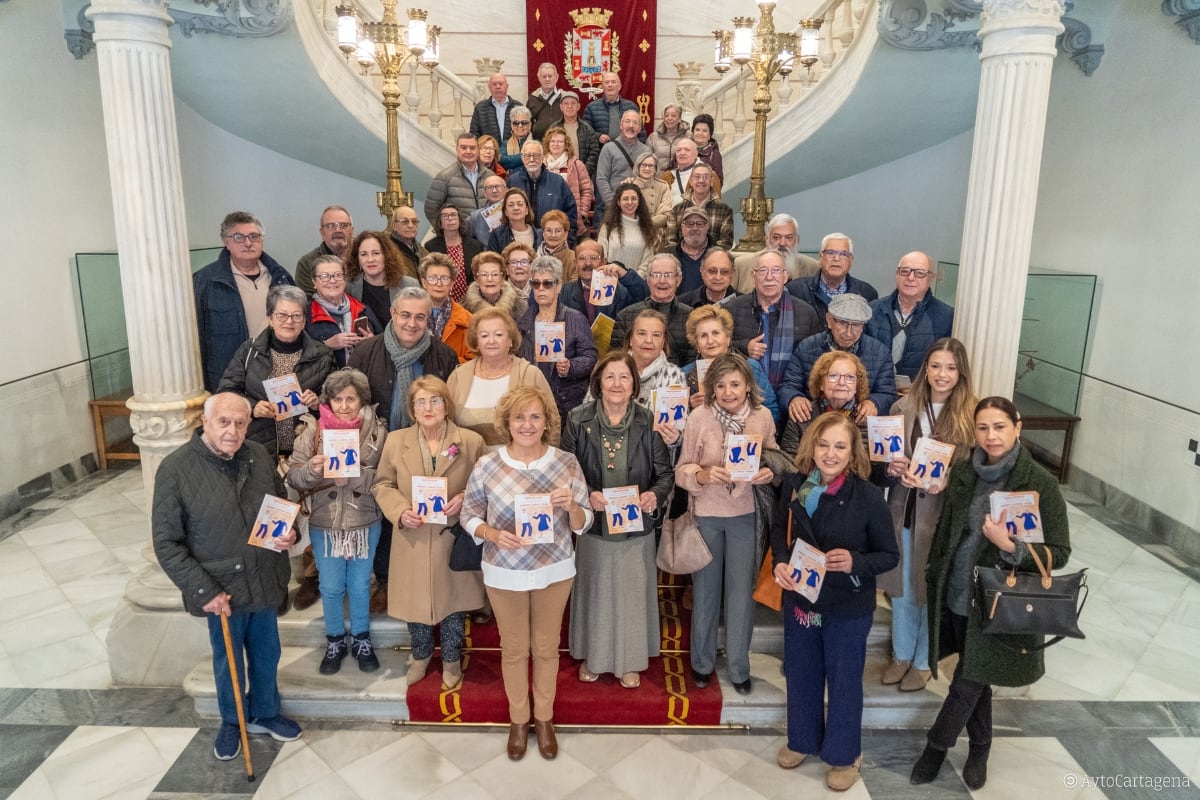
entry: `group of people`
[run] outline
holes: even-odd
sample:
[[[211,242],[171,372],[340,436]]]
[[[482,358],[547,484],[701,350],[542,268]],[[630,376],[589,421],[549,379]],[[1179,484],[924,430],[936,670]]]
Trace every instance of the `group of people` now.
[[[777,763],[790,769],[819,754],[831,789],[846,790],[860,777],[864,655],[879,588],[891,599],[893,659],[881,679],[905,692],[923,689],[944,655],[960,654],[947,697],[912,776],[914,784],[932,780],[964,727],[971,741],[964,780],[982,787],[991,739],[990,686],[1029,684],[1044,671],[1040,651],[981,633],[969,603],[975,565],[1036,567],[987,508],[991,491],[1039,491],[1047,547],[1059,566],[1070,553],[1065,511],[1057,486],[1020,445],[1020,416],[1008,399],[975,397],[965,347],[951,336],[953,309],[933,296],[934,261],[922,251],[902,256],[889,295],[853,275],[854,243],[844,232],[826,235],[815,259],[800,253],[796,219],[781,213],[767,222],[767,249],[734,258],[731,209],[719,200],[721,166],[711,118],[701,115],[689,127],[673,105],[648,140],[637,108],[627,108],[614,74],[584,113],[547,63],[527,106],[507,96],[507,79],[497,73],[456,146],[457,162],[436,177],[423,207],[434,234],[422,243],[415,209],[396,208],[389,231],[359,231],[340,205],[321,212],[321,243],[298,262],[294,278],[265,252],[263,226],[253,215],[235,211],[222,222],[223,252],[194,278],[204,380],[210,396],[197,439],[164,462],[155,491],[155,551],[195,614],[231,615],[250,676],[252,731],[293,739],[300,729],[278,713],[276,616],[287,611],[287,557],[248,548],[244,540],[263,496],[290,493],[304,504],[310,540],[295,607],[322,601],[327,646],[317,669],[329,675],[351,654],[364,672],[380,668],[370,635],[370,614],[386,612],[409,626],[408,683],[423,681],[439,645],[442,687],[459,686],[467,619],[498,622],[510,721],[507,754],[520,760],[532,729],[543,757],[557,755],[553,713],[561,618],[570,605],[569,648],[584,684],[608,674],[632,691],[660,647],[655,552],[661,530],[689,507],[712,560],[692,576],[691,684],[704,688],[714,679],[722,620],[729,684],[739,694],[754,691],[749,656],[759,566],[782,588],[789,733]],[[955,446],[944,491],[909,476],[909,460],[921,435]],[[359,477],[325,479],[324,432],[352,429],[359,433]],[[905,450],[873,467],[864,442],[868,418],[901,416]],[[219,759],[238,755],[229,664],[213,638],[223,725],[214,748]],[[734,475],[725,444],[740,436],[756,437],[763,450],[758,469]],[[294,377],[303,415],[280,416],[266,386]],[[450,554],[463,536],[482,548],[480,570],[452,571]],[[659,393],[686,389],[687,422],[655,413]],[[414,495],[427,478],[445,482],[431,513]],[[805,577],[794,566],[798,550],[820,558],[821,569]],[[592,296],[601,275],[608,291]]]

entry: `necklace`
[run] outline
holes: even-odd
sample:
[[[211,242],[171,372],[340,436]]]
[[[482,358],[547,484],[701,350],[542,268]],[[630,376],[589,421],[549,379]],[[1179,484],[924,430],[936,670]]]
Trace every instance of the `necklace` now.
[[[511,358],[509,358],[506,364],[499,371],[494,374],[486,374],[483,368],[484,365],[481,360],[476,369],[477,376],[486,380],[493,380],[502,377],[510,371],[512,364]]]
[[[623,446],[623,438],[618,438],[614,445],[610,442],[607,435],[602,430],[601,435],[602,444],[607,452],[608,462],[606,466],[607,470],[615,470],[615,461],[617,453]]]

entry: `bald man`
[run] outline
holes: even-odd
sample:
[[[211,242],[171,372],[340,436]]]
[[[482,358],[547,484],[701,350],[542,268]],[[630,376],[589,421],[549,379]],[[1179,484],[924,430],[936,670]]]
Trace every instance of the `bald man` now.
[[[621,96],[622,83],[618,73],[607,72],[602,75],[602,94],[587,105],[581,118],[591,126],[599,136],[602,145],[621,136],[621,120],[624,113],[631,110],[639,112],[638,116],[639,120],[637,140],[643,144],[648,136],[636,102]]]
[[[896,290],[890,294],[871,302],[872,316],[866,327],[865,334],[891,347],[896,373],[914,379],[931,345],[940,338],[949,337],[952,331],[954,311],[952,307],[933,296],[931,287],[936,277],[936,267],[931,257],[923,251],[913,251],[900,258],[896,273]]]
[[[490,135],[503,144],[511,135],[511,113],[512,109],[523,104],[508,94],[509,84],[507,78],[503,73],[498,72],[491,75],[488,82],[489,97],[485,98],[477,103],[474,108],[469,128],[470,132],[477,138],[483,135]]]

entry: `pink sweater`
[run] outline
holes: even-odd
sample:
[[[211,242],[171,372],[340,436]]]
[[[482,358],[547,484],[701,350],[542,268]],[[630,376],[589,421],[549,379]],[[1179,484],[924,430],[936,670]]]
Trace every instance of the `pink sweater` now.
[[[683,439],[683,444],[675,471],[677,484],[691,493],[694,504],[693,510],[696,516],[731,517],[754,513],[753,489],[748,482],[737,482],[731,494],[723,484],[700,485],[695,477],[701,469],[723,464],[725,432],[708,406],[703,405],[693,410],[688,417]],[[776,435],[774,421],[769,410],[761,406],[750,413],[745,426],[745,435],[762,435],[764,447],[775,447]]]

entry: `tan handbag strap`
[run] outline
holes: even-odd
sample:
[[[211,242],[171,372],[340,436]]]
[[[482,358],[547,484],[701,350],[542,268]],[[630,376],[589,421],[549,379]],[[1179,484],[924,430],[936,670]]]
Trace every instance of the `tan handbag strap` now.
[[[1046,556],[1046,561],[1045,566],[1032,544],[1026,541],[1027,548],[1033,558],[1041,576],[1043,588],[1048,589],[1052,586],[1052,579],[1051,574],[1053,567],[1053,557],[1051,552],[1047,547],[1043,546]]]

